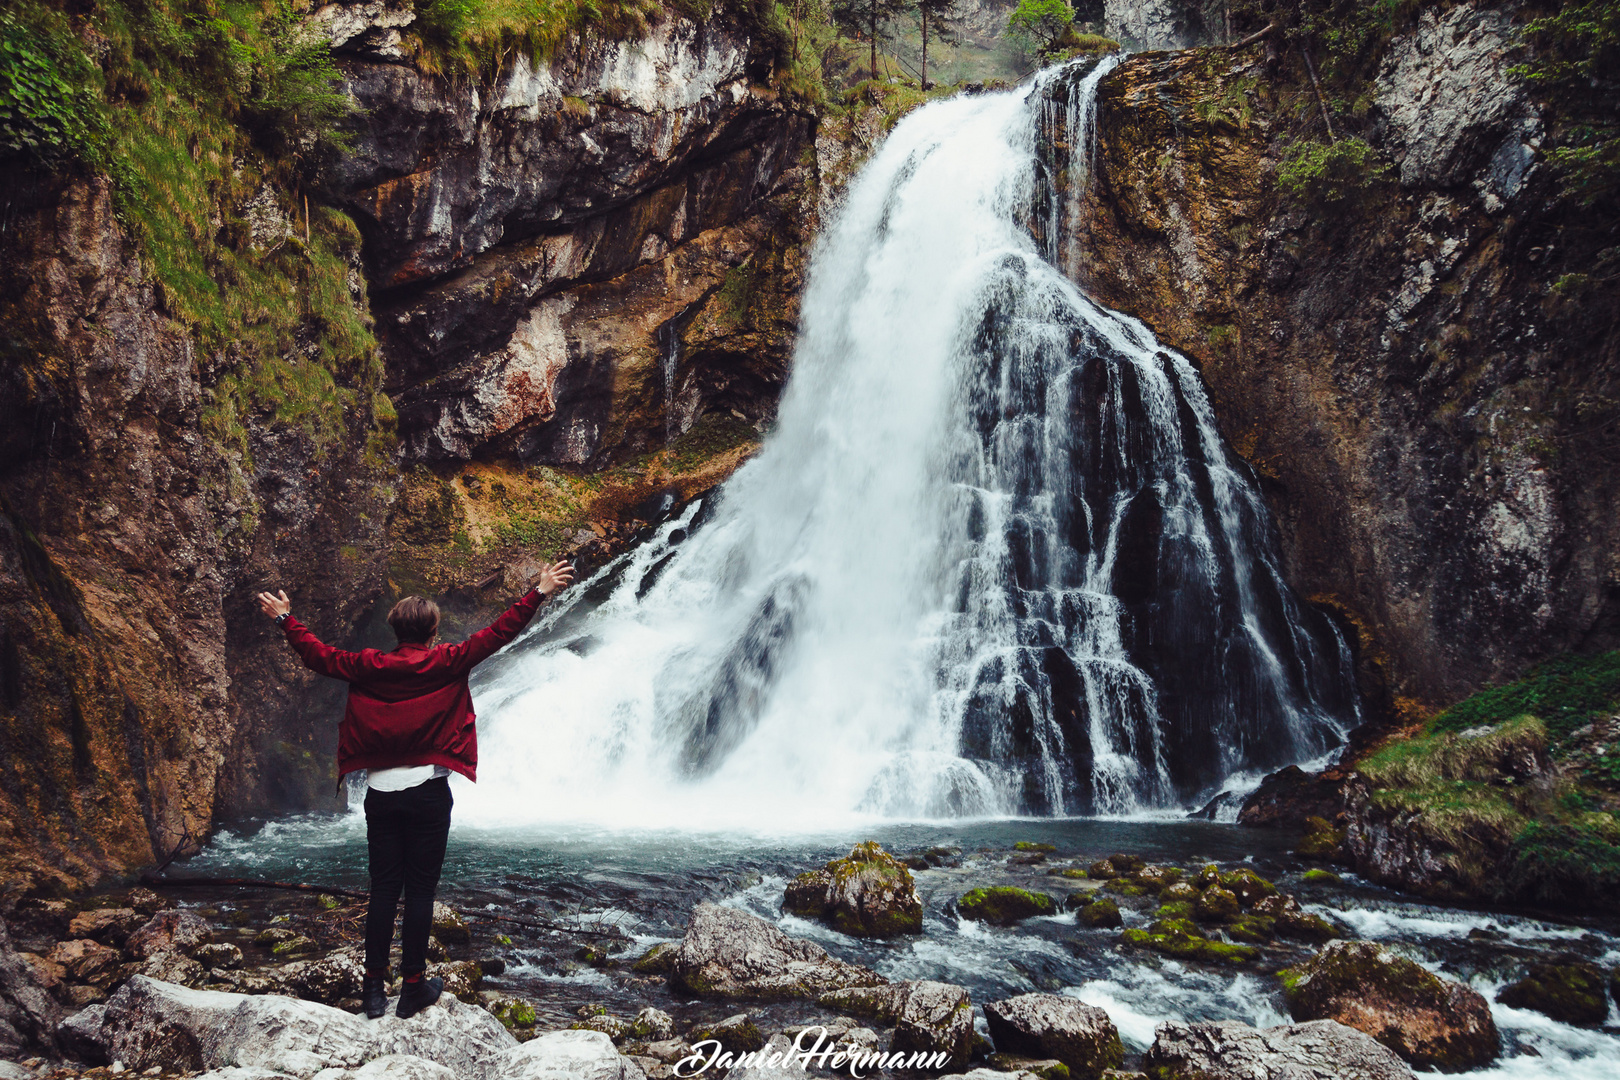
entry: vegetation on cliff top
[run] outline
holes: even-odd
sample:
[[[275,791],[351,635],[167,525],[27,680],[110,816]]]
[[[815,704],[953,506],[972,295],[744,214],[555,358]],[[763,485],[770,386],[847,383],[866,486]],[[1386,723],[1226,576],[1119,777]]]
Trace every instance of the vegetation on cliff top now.
[[[1409,828],[1434,846],[1453,852],[1451,873],[1473,895],[1557,903],[1612,898],[1620,892],[1620,750],[1613,718],[1620,710],[1620,651],[1588,657],[1563,657],[1540,667],[1521,681],[1475,694],[1433,719],[1417,737],[1389,743],[1356,766],[1371,784],[1374,808],[1410,817]]]

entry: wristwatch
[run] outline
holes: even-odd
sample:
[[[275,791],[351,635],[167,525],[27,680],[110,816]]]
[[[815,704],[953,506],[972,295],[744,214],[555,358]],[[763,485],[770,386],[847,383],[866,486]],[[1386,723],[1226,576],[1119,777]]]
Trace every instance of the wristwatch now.
[[[287,621],[291,616],[291,612],[285,612],[274,617],[274,622],[277,627],[284,627]]]

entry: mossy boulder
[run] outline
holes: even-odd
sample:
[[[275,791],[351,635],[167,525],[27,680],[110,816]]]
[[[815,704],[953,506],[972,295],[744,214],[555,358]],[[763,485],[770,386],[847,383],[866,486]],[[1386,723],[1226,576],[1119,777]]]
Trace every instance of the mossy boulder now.
[[[1051,854],[1058,850],[1055,845],[1047,843],[1041,843],[1026,841],[1019,841],[1014,844],[1014,848],[1017,852]]]
[[[1335,827],[1324,818],[1316,816],[1306,817],[1304,834],[1293,852],[1301,858],[1325,861],[1340,859],[1348,833],[1347,829]]]
[[[632,970],[638,974],[647,975],[667,974],[671,971],[678,946],[677,942],[660,942],[647,950],[632,964]]]
[[[1122,931],[1121,940],[1127,944],[1156,951],[1176,958],[1216,964],[1238,965],[1250,962],[1258,956],[1258,950],[1250,946],[1212,940],[1202,935],[1190,921],[1176,919],[1160,919],[1151,924],[1146,930],[1131,928]]]
[[[1010,886],[997,886],[974,889],[960,897],[957,902],[957,908],[962,917],[998,925],[1009,925],[1033,916],[1055,914],[1056,906],[1050,895]]]
[[[1194,919],[1194,904],[1188,901],[1177,901],[1163,904],[1155,913],[1156,918],[1164,919],[1168,918],[1190,920]]]
[[[762,1049],[766,1043],[766,1036],[748,1014],[738,1014],[725,1019],[711,1027],[694,1031],[688,1040],[693,1043],[711,1039],[717,1041],[723,1049],[736,1054]]]
[[[1298,1021],[1330,1019],[1365,1032],[1416,1067],[1462,1072],[1487,1065],[1499,1054],[1499,1036],[1485,998],[1463,984],[1437,976],[1416,963],[1372,942],[1334,941],[1303,964],[1280,972],[1291,1015]]]
[[[1087,869],[1091,878],[1101,880],[1108,880],[1119,877],[1122,872],[1107,858],[1092,862]]]
[[[432,914],[432,934],[442,942],[449,944],[468,944],[471,939],[470,929],[464,918],[452,908],[441,902],[434,902]]]
[[[1184,872],[1178,868],[1154,864],[1150,864],[1135,872],[1130,876],[1135,883],[1155,893],[1160,893],[1165,889],[1181,880]]]
[[[1077,921],[1089,927],[1098,928],[1116,928],[1122,926],[1123,922],[1118,905],[1114,900],[1106,898],[1098,898],[1077,913]]]
[[[1085,880],[1090,877],[1086,870],[1076,867],[1055,867],[1048,871],[1048,875],[1074,880]]]
[[[1335,885],[1343,883],[1341,877],[1334,872],[1319,868],[1314,868],[1305,872],[1301,879],[1305,884],[1319,885]]]
[[[1539,963],[1532,965],[1524,978],[1505,987],[1497,995],[1497,1001],[1511,1007],[1538,1011],[1558,1021],[1579,1026],[1600,1026],[1607,1017],[1608,1008],[1604,993],[1604,976],[1600,969],[1589,963],[1574,962],[1565,964]]]
[[[1179,881],[1166,887],[1160,894],[1161,902],[1195,902],[1199,894],[1198,887],[1188,882]]]
[[[1276,931],[1282,937],[1300,941],[1324,943],[1343,936],[1340,930],[1333,923],[1318,915],[1301,911],[1293,911],[1284,913],[1276,918]]]
[[[1133,874],[1143,869],[1146,865],[1146,860],[1139,856],[1117,853],[1108,856],[1108,860],[1121,874]]]
[[[1234,894],[1243,908],[1249,908],[1266,897],[1277,895],[1278,890],[1272,883],[1265,880],[1251,870],[1244,868],[1220,874],[1220,885]]]
[[[870,841],[856,845],[848,857],[829,861],[824,868],[799,875],[787,887],[784,906],[789,912],[824,922],[843,933],[863,937],[888,937],[921,932],[923,908],[909,867]]]
[[[1224,923],[1234,921],[1241,913],[1241,906],[1236,894],[1218,884],[1214,884],[1204,889],[1195,904],[1195,915],[1200,922],[1213,923]]]
[[[1130,878],[1120,877],[1108,881],[1103,887],[1109,891],[1125,897],[1137,898],[1149,895],[1154,891],[1146,886],[1139,884]]]

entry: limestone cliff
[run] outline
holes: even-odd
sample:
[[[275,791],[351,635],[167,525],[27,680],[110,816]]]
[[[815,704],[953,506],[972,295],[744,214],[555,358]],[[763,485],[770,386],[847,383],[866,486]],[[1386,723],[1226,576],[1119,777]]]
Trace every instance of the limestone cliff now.
[[[1620,630],[1619,412],[1620,293],[1612,270],[1613,210],[1578,208],[1539,161],[1544,107],[1507,71],[1514,58],[1513,8],[1468,4],[1418,14],[1385,47],[1363,123],[1377,163],[1336,198],[1311,200],[1278,189],[1279,160],[1317,104],[1297,59],[1279,73],[1265,67],[1259,48],[1131,56],[1101,84],[1092,178],[1078,193],[1065,253],[1075,278],[1102,301],[1137,316],[1202,367],[1225,434],[1256,471],[1275,510],[1295,588],[1337,612],[1359,640],[1364,686],[1376,714],[1422,715],[1559,651],[1613,647]]]

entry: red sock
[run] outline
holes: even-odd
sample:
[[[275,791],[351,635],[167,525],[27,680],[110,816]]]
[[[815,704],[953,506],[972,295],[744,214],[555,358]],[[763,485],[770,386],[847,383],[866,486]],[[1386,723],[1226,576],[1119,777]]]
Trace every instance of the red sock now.
[[[375,971],[368,969],[364,972],[364,977],[369,980],[385,981],[386,977],[386,971]]]
[[[424,973],[420,972],[404,976],[404,981],[407,983],[418,983],[422,981]]]

